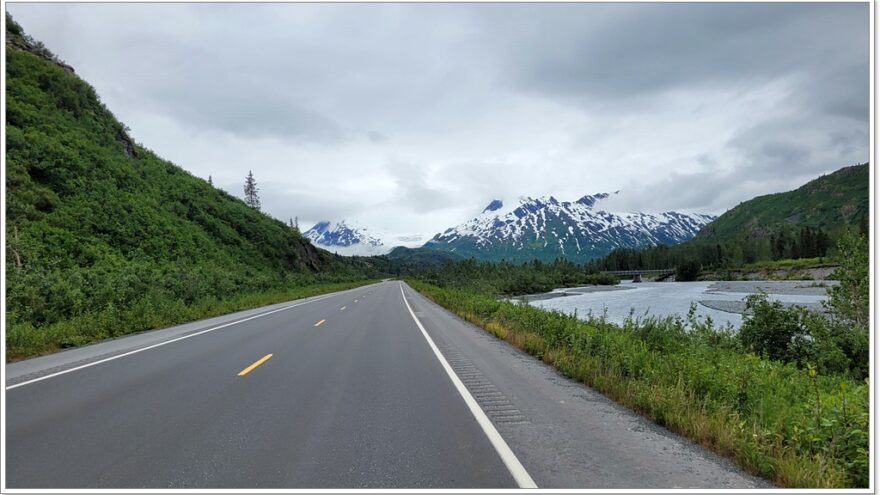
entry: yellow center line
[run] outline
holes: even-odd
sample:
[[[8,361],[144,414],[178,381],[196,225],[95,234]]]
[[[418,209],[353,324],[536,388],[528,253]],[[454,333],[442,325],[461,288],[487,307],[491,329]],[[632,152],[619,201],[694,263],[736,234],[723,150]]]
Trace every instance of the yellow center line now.
[[[238,376],[244,376],[257,367],[262,364],[273,356],[273,354],[267,354],[267,355],[258,360],[238,373]]]
[[[323,319],[319,321],[314,325],[315,327],[319,326],[325,322],[326,320]]]
[[[345,310],[346,308],[346,306],[342,306],[340,309],[340,311]]]

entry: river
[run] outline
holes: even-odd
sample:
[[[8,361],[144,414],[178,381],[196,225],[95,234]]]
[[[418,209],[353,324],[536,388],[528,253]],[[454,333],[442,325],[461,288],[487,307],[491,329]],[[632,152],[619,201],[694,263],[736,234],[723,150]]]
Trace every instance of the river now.
[[[697,305],[696,317],[702,321],[710,317],[716,326],[729,324],[736,328],[741,326],[744,317],[736,311],[741,311],[746,297],[751,293],[765,292],[771,300],[777,300],[787,304],[797,304],[821,311],[821,303],[827,299],[825,288],[817,285],[822,284],[830,285],[837,282],[788,281],[710,282],[649,282],[635,283],[624,281],[614,289],[590,287],[570,289],[558,289],[546,295],[544,299],[531,300],[530,304],[547,309],[556,310],[569,314],[576,312],[585,318],[590,312],[599,317],[606,311],[608,322],[621,323],[632,313],[634,317],[679,315],[686,316],[692,303]]]

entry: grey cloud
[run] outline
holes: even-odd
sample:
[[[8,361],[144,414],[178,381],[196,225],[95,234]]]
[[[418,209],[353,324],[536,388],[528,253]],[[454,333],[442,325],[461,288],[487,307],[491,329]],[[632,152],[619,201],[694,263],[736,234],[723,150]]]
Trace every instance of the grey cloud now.
[[[380,132],[373,130],[369,130],[366,134],[369,140],[375,143],[381,143],[387,141],[389,138],[384,134]]]
[[[628,183],[617,196],[603,202],[603,207],[614,210],[635,211],[657,211],[680,210],[703,213],[719,214],[741,202],[761,194],[788,189],[785,182],[771,178],[760,178],[753,175],[747,170],[724,171],[714,169],[685,173],[674,172],[648,185],[635,181]],[[736,189],[729,186],[733,183],[737,184]]]
[[[832,5],[816,4],[599,4],[544,9],[539,21],[526,24],[525,32],[510,44],[517,54],[511,54],[507,72],[523,87],[550,95],[567,96],[595,103],[605,103],[610,99],[629,99],[685,87],[754,85],[804,68],[817,69],[844,61],[856,61],[864,68],[868,49],[866,4]],[[539,8],[534,7],[521,14],[535,14]],[[828,53],[833,53],[838,60],[828,60]]]
[[[283,95],[261,93],[257,88],[248,88],[240,91],[236,88],[234,97],[225,92],[221,94],[205,92],[193,97],[174,100],[180,103],[176,109],[182,118],[189,121],[198,128],[209,129],[213,128],[246,137],[273,135],[289,139],[334,142],[344,138],[344,131],[335,123],[327,117],[287,100]]]
[[[427,213],[435,210],[444,209],[456,206],[456,196],[454,192],[431,186],[428,180],[425,168],[412,163],[395,160],[387,163],[387,169],[394,179],[397,187],[396,196],[390,201],[406,207],[414,212]]]
[[[127,88],[128,98],[141,108],[173,117],[195,129],[222,131],[246,137],[276,136],[281,138],[308,141],[336,142],[346,137],[342,126],[329,117],[309,107],[307,99],[292,92],[285,91],[278,78],[286,77],[280,73],[274,78],[247,69],[241,63],[228,61],[225,57],[241,57],[243,53],[234,50],[226,54],[209,51],[192,40],[166,39],[140,34],[125,37],[131,52],[124,56],[139,60],[152,59],[153,64],[133,63],[129,65],[114,64],[130,74],[113,74],[122,78],[137,79]],[[154,72],[157,65],[167,67],[167,72],[158,77]]]
[[[319,221],[349,218],[361,207],[360,203],[354,198],[346,198],[333,195],[321,194],[321,190],[293,190],[282,185],[269,183],[260,185],[260,194],[262,206],[262,210],[271,214],[277,218],[286,222],[290,219],[297,217],[300,223],[300,229],[304,231],[310,228]],[[242,195],[236,190],[228,189],[238,196]]]
[[[757,194],[789,189],[816,175],[869,159],[869,5],[798,3],[375,4],[10,4],[6,6],[24,28],[73,65],[147,146],[201,176],[243,177],[252,166],[263,189],[264,210],[279,218],[299,216],[302,222],[367,217],[393,232],[429,236],[480,210],[491,198],[548,195],[573,198],[591,192],[625,190],[618,202],[627,209],[663,210],[684,209],[717,213]]]
[[[825,70],[815,73],[795,90],[787,103],[793,107],[799,108],[806,112],[810,112],[817,116],[826,116],[839,117],[855,121],[860,124],[867,122],[869,115],[869,67],[865,62],[867,58],[867,52],[860,55],[861,63],[851,64],[839,64],[834,61],[828,61]]]

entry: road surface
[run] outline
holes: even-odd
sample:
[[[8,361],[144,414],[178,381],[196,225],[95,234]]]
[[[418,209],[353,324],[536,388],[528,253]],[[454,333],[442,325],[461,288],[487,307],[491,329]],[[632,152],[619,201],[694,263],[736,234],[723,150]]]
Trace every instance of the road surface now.
[[[6,365],[6,487],[11,488],[529,488],[749,488],[767,486],[713,455],[630,412],[440,308],[400,282],[387,282],[150,332]]]

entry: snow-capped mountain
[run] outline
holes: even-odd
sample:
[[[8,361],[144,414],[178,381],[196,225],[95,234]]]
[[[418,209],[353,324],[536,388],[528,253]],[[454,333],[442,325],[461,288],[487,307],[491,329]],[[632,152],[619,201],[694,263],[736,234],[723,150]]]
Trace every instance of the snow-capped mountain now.
[[[584,196],[573,202],[560,201],[551,196],[538,198],[523,197],[513,205],[505,205],[503,201],[495,199],[476,218],[436,235],[425,244],[424,248],[452,251],[467,257],[497,261],[503,259],[517,262],[538,259],[549,262],[560,256],[579,263],[603,256],[618,247],[639,248],[662,244],[676,244],[692,238],[715,217],[710,215],[675,212],[650,213],[634,212],[609,212],[601,209],[600,202],[611,196],[607,193]]]
[[[372,235],[364,228],[347,224],[344,220],[339,222],[321,221],[303,234],[316,245],[332,252],[347,256],[366,256],[386,254],[391,248],[386,247],[382,240]]]

